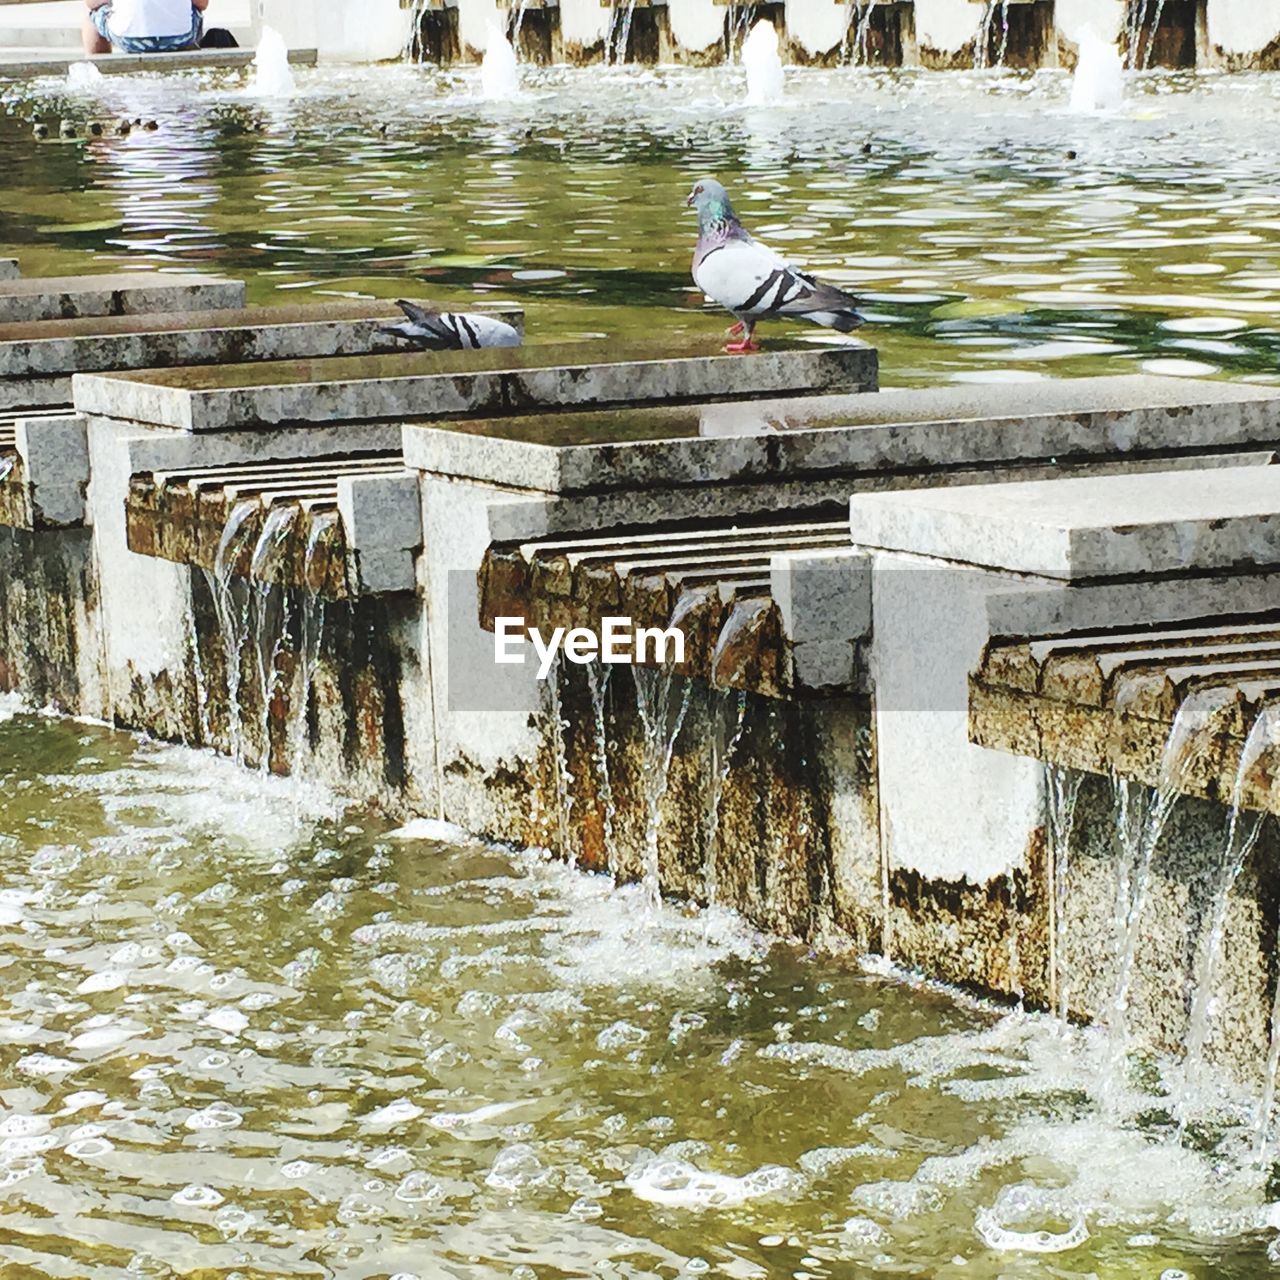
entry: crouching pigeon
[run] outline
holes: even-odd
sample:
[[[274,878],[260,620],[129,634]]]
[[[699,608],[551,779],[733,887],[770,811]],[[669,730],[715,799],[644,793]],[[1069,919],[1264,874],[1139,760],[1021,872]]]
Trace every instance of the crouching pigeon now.
[[[863,323],[855,298],[802,272],[753,239],[735,215],[725,188],[716,179],[704,178],[695,185],[686,203],[698,211],[700,233],[693,260],[692,278],[704,293],[733,314],[738,321],[729,332],[740,340],[726,345],[726,352],[743,353],[759,350],[752,335],[759,320],[769,318],[799,318],[846,334]]]
[[[399,299],[396,304],[407,318],[395,324],[380,326],[380,331],[408,342],[421,350],[469,350],[500,347],[519,347],[522,341],[520,332],[512,325],[492,316],[479,313],[458,313],[442,312]]]

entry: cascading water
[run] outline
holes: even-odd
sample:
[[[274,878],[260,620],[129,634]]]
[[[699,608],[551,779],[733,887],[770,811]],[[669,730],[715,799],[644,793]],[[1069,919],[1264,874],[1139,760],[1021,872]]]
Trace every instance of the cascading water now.
[[[259,766],[265,773],[273,764],[271,729],[273,708],[279,707],[285,728],[282,755],[291,773],[300,774],[305,766],[308,709],[327,617],[321,589],[332,571],[326,557],[340,518],[334,510],[313,513],[301,548],[302,509],[290,504],[274,507],[260,524],[255,518],[261,509],[255,500],[237,503],[226,520],[213,569],[205,573],[219,628],[225,667],[228,749],[235,760],[244,764],[253,746],[260,748]],[[201,739],[206,745],[214,739],[208,715],[208,692],[202,666],[197,674],[197,696],[201,697]],[[287,583],[282,568],[287,558],[297,555],[302,567],[302,587]],[[257,704],[256,744],[245,738],[245,713]]]
[[[1222,859],[1219,867],[1198,971],[1193,984],[1193,999],[1187,1035],[1183,1077],[1183,1102],[1200,1088],[1205,1049],[1213,1021],[1215,983],[1226,931],[1232,891],[1259,836],[1263,817],[1261,813],[1245,814],[1242,807],[1245,786],[1252,770],[1262,755],[1280,742],[1280,706],[1263,708],[1255,718],[1240,753],[1226,827]],[[1181,1108],[1180,1134],[1186,1127],[1186,1105]]]
[[[659,834],[663,804],[670,781],[670,767],[675,744],[684,721],[690,699],[691,683],[681,677],[678,696],[672,700],[676,679],[672,662],[655,666],[632,665],[637,704],[643,733],[643,789],[646,812],[643,859],[642,881],[648,901],[653,906],[660,904]]]
[[[1123,1074],[1129,1042],[1129,1001],[1142,920],[1148,901],[1154,854],[1171,812],[1181,794],[1187,773],[1208,746],[1230,691],[1212,687],[1192,694],[1180,705],[1162,754],[1157,785],[1154,790],[1129,779],[1114,780],[1117,826],[1122,852],[1116,915],[1118,946],[1115,983],[1106,1018],[1111,1037],[1111,1069],[1104,1085],[1104,1097],[1113,1096],[1123,1085]]]
[[[869,40],[872,22],[879,0],[868,0],[859,7],[849,6],[849,26],[846,34],[844,46],[845,55],[844,62],[859,66],[867,66],[870,62]]]
[[[608,65],[621,65],[626,62],[630,43],[636,0],[613,0],[611,7],[610,20],[605,39],[605,60]]]
[[[746,697],[745,692],[711,687],[707,690],[710,703],[709,774],[704,861],[704,892],[707,906],[717,906],[719,888],[717,861],[721,803],[732,764],[732,758],[744,730]]]
[[[254,645],[258,666],[259,727],[262,750],[260,769],[268,773],[271,764],[270,731],[272,703],[277,694],[280,675],[280,659],[288,633],[290,618],[290,591],[272,583],[273,574],[284,555],[288,538],[300,514],[300,509],[290,504],[272,508],[267,516],[250,562],[252,622]]]
[[[597,789],[602,821],[602,835],[606,859],[609,860],[614,846],[614,829],[616,814],[609,763],[610,749],[608,738],[608,693],[613,666],[600,662],[588,664],[586,670],[592,708],[594,766],[596,771]]]
[[[254,531],[251,520],[258,510],[257,502],[247,500],[239,503],[232,509],[225,524],[216,555],[210,584],[223,643],[226,670],[229,750],[236,762],[244,761],[243,730],[240,707],[242,652],[248,636],[248,591],[246,585],[235,577],[234,569],[237,557]]]
[[[1053,879],[1052,905],[1054,914],[1051,930],[1053,946],[1053,979],[1056,1011],[1063,1022],[1069,1018],[1071,985],[1069,968],[1066,958],[1065,933],[1066,905],[1071,869],[1071,842],[1074,830],[1076,806],[1085,774],[1053,765],[1045,765],[1045,792],[1048,809],[1048,828],[1050,840],[1050,866]]]
[[[1164,12],[1165,0],[1130,0],[1126,30],[1128,50],[1127,66],[1132,70],[1148,70],[1151,65],[1156,37]]]
[[[564,714],[561,683],[564,677],[565,666],[562,658],[557,656],[554,667],[543,684],[546,703],[546,714],[550,717],[554,733],[554,766],[557,803],[557,831],[560,850],[572,865],[576,865],[576,846],[573,840],[572,812],[575,800],[568,756],[567,725]]]
[[[1008,50],[1010,29],[1008,7],[1009,0],[986,0],[974,47],[974,68],[978,70],[1003,67]],[[991,52],[998,14],[1000,25],[1000,38],[993,58]]]

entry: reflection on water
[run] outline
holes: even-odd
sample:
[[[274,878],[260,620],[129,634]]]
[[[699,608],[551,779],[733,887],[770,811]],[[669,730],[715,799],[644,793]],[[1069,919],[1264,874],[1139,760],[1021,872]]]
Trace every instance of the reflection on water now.
[[[5,703],[0,727],[0,1274],[19,1276],[666,1277],[1032,1276],[1256,1277],[1280,1218],[1247,1154],[1247,1105],[1219,1098],[1177,1146],[1176,1098],[1147,1070],[1149,1094],[1114,1098],[1105,1117],[1090,1096],[1106,1046],[1037,1017],[1005,1016],[844,959],[818,961],[764,942],[726,914],[688,915],[531,856],[453,843],[432,823],[394,838],[377,819],[280,779],[247,776],[221,759],[26,715]]]
[[[528,306],[530,337],[697,335],[715,343],[724,318],[702,307],[687,274],[695,231],[683,203],[691,178],[712,170],[726,180],[747,223],[775,247],[864,296],[888,386],[1151,370],[1276,380],[1280,341],[1274,318],[1280,302],[1280,77],[1146,75],[1133,80],[1122,111],[1104,116],[1071,115],[1064,74],[792,71],[784,105],[744,113],[742,69],[526,69],[519,103],[481,102],[478,72],[402,67],[300,71],[298,97],[270,105],[247,96],[243,73],[106,78],[97,98],[66,98],[62,83],[11,84],[3,94],[0,147],[6,175],[0,243],[18,248],[28,273],[86,269],[95,253],[141,265],[209,265],[249,276],[256,301],[310,294],[393,297],[412,289],[449,305],[494,292]],[[31,140],[32,119],[156,118],[160,129],[72,142]],[[776,327],[774,333],[815,337],[813,329]]]

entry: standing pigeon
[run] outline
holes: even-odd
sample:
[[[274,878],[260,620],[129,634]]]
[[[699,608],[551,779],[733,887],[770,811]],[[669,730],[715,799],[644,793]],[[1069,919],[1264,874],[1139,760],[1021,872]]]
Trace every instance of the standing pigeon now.
[[[735,215],[724,187],[715,179],[705,178],[696,183],[686,203],[698,211],[700,233],[691,269],[695,283],[704,293],[732,313],[738,321],[729,332],[740,340],[726,345],[725,351],[737,354],[760,350],[752,337],[758,321],[765,318],[800,318],[846,334],[863,323],[855,298],[796,269],[752,238]]]
[[[518,347],[522,341],[520,332],[513,326],[492,316],[476,313],[456,313],[442,312],[399,299],[396,304],[407,318],[395,324],[379,326],[380,331],[408,342],[421,350],[471,350],[483,348]]]

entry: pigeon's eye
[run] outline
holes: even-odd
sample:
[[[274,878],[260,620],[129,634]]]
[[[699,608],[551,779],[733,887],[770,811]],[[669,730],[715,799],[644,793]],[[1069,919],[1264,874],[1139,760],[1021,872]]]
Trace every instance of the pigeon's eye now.
[[[702,185],[698,185],[695,189],[694,194],[699,195],[704,193],[704,189]]]

